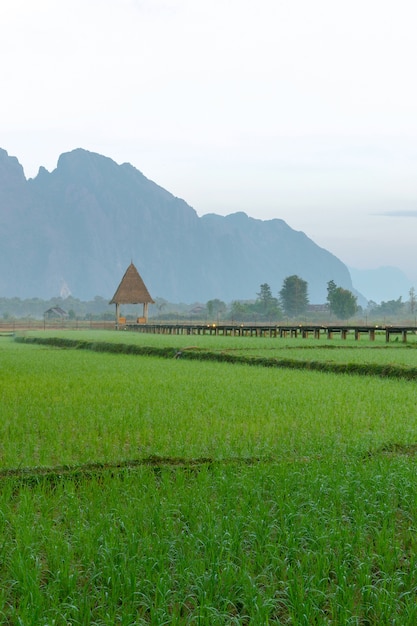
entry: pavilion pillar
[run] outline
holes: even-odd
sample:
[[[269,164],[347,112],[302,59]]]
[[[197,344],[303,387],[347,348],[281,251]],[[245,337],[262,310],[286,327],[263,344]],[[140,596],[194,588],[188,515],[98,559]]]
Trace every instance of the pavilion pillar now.
[[[146,323],[148,322],[148,303],[146,302],[147,303],[143,303],[143,316],[145,320],[145,324]]]
[[[116,328],[118,331],[119,327],[119,320],[120,308],[120,304],[118,303],[116,303]]]

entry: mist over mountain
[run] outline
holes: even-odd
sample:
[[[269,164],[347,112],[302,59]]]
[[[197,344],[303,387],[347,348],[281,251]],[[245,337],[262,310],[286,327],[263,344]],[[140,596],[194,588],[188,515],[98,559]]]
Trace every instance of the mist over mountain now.
[[[409,300],[409,294],[412,283],[403,271],[395,267],[385,266],[374,269],[365,270],[361,269],[349,268],[350,274],[355,287],[370,300],[376,302],[395,300],[401,297],[403,301]]]
[[[237,299],[254,299],[262,283],[268,282],[275,296],[281,288],[284,278],[295,273],[308,282],[310,303],[325,303],[327,282],[333,280],[342,287],[353,289],[349,270],[337,257],[317,245],[302,232],[295,231],[280,219],[262,221],[240,212],[225,216],[210,214],[199,217],[192,207],[150,180],[128,163],[119,165],[109,158],[80,149],[60,155],[56,170],[49,172],[41,167],[36,178],[27,180],[17,159],[0,150],[0,295],[4,297],[32,297],[47,298],[70,293],[79,299],[88,300],[96,295],[111,298],[130,262],[134,262],[153,297],[161,297],[173,302],[203,302],[216,297],[228,302]]]

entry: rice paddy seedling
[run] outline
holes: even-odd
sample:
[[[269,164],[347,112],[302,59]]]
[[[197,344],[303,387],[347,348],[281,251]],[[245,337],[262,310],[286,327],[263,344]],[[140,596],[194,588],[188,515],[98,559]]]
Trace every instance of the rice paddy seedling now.
[[[385,343],[385,334],[377,335],[374,343],[363,337],[356,342],[351,334],[345,341],[337,337],[330,340],[323,337],[319,340],[311,338],[304,338],[209,336],[205,335],[189,336],[147,334],[131,332],[87,331],[40,331],[25,334],[29,337],[66,340],[73,345],[75,341],[103,344],[113,343],[134,346],[187,351],[209,351],[215,354],[226,354],[270,358],[282,358],[299,360],[347,363],[370,363],[415,366],[417,362],[417,335],[410,335],[407,343],[395,342]]]
[[[13,349],[4,349],[2,363],[6,366],[3,377],[0,467],[59,465],[96,461],[105,462],[150,456],[205,457],[217,458],[266,456],[285,457],[317,455],[329,450],[336,456],[356,447],[362,451],[389,440],[402,442],[413,440],[416,423],[414,388],[408,382],[340,376],[316,372],[258,368],[240,365],[102,353],[74,350],[61,350],[21,344],[10,344]]]
[[[20,617],[23,624],[47,623],[48,616],[57,623],[122,623],[127,624],[180,623],[289,623],[396,623],[411,624],[415,614],[415,537],[416,517],[415,462],[370,460],[362,466],[349,463],[336,469],[323,461],[297,462],[290,468],[285,464],[259,464],[255,466],[204,466],[190,473],[181,468],[142,468],[98,475],[75,483],[65,478],[52,489],[41,480],[35,488],[15,483],[13,488],[1,492],[0,506],[8,525],[3,530],[5,560],[0,574],[3,592],[0,614],[4,622]]]
[[[414,381],[227,363],[100,352],[21,344],[3,338],[0,344],[0,622],[7,624],[249,624],[412,624],[416,623],[417,429]],[[146,336],[134,340],[145,346]]]

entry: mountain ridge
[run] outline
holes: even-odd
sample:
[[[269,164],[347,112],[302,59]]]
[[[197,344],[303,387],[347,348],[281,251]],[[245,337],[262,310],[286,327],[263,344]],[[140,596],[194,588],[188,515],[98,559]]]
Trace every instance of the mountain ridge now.
[[[0,151],[0,294],[7,297],[49,297],[59,294],[64,284],[77,298],[88,299],[97,295],[111,297],[129,263],[133,260],[153,297],[162,297],[172,301],[195,302],[218,298],[227,301],[254,298],[261,284],[267,282],[277,294],[286,275],[297,274],[308,282],[310,302],[325,302],[327,281],[333,280],[342,287],[353,289],[348,268],[334,255],[316,244],[302,231],[296,231],[280,218],[263,221],[238,212],[224,216],[209,214],[199,217],[195,209],[146,177],[130,163],[119,164],[107,157],[79,148],[60,155],[56,168],[51,173],[41,166],[36,177],[27,179],[17,157],[9,157],[5,149]]]

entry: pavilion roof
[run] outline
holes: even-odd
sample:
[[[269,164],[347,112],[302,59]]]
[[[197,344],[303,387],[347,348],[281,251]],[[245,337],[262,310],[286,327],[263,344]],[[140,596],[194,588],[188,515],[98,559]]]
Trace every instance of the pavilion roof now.
[[[132,262],[127,269],[113,297],[110,302],[110,304],[137,304],[154,303],[154,301],[150,295],[139,273]]]

